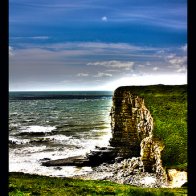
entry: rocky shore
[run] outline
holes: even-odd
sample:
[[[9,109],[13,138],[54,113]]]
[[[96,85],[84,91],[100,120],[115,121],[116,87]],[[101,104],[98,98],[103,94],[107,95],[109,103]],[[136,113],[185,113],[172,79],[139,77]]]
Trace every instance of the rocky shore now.
[[[80,167],[89,166],[93,167],[93,171],[81,176],[75,176],[75,178],[102,180],[111,180],[111,181],[123,184],[129,184],[142,187],[175,187],[174,183],[168,182],[175,179],[172,177],[168,178],[167,172],[165,170],[162,165],[161,153],[164,148],[164,144],[158,139],[153,136],[153,119],[150,112],[145,105],[143,98],[135,94],[126,88],[120,87],[114,92],[113,101],[113,105],[111,109],[111,121],[112,137],[110,141],[110,146],[96,149],[85,156],[72,157],[65,159],[44,161],[41,165],[48,166],[66,166],[70,165]],[[178,184],[180,186],[187,181],[187,174],[182,174],[184,175]]]
[[[97,167],[93,168],[93,171],[88,173],[88,174],[78,176],[74,176],[74,178],[86,179],[91,180],[107,180],[118,183],[123,184],[128,184],[141,187],[157,188],[164,187],[168,187],[168,184],[166,180],[164,181],[155,173],[144,172],[143,167],[143,163],[140,157],[133,157],[130,159],[125,159],[119,162],[118,163],[118,158],[117,158],[115,163],[111,164],[104,163]]]

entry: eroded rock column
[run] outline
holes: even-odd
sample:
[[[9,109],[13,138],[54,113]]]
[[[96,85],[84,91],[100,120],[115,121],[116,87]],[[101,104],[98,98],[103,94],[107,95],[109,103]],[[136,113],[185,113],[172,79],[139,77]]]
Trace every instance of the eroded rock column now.
[[[110,141],[110,145],[116,149],[118,156],[125,158],[140,157],[143,164],[143,170],[146,172],[155,172],[158,178],[162,181],[166,181],[166,173],[162,166],[161,153],[164,147],[161,141],[158,140],[153,137],[153,119],[149,111],[146,107],[144,103],[144,99],[126,90],[117,89],[114,93],[113,100],[113,104],[111,112],[111,117],[112,137]]]
[[[147,137],[152,136],[153,124],[153,119],[149,111],[144,104],[144,99],[127,91],[115,91],[113,98],[113,104],[111,112],[111,118],[112,138],[110,141],[110,145],[118,150],[118,155],[124,158],[133,157],[133,156],[138,157],[140,156],[140,144],[143,139]]]

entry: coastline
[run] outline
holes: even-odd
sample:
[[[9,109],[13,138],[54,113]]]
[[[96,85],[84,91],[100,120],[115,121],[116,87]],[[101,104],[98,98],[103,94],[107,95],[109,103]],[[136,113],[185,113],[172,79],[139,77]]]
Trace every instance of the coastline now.
[[[49,191],[53,191],[53,186],[49,183],[52,179],[52,184],[56,184],[55,187],[57,187],[62,183],[70,188],[69,184],[67,180],[73,182],[71,186],[73,190],[78,188],[77,182],[81,182],[79,187],[83,189],[90,184],[94,183],[98,183],[100,187],[104,187],[104,183],[109,183],[108,186],[115,186],[111,183],[117,184],[123,187],[128,187],[129,191],[131,191],[133,187],[140,191],[140,189],[144,191],[149,189],[153,192],[159,192],[163,189],[167,190],[172,189],[168,192],[171,192],[177,189],[160,184],[160,182],[157,183],[158,178],[155,174],[144,172],[141,173],[140,164],[138,159],[137,163],[137,168],[131,162],[124,165],[118,161],[113,164],[114,165],[105,163],[99,167],[96,167],[94,171],[90,172],[86,175],[80,175],[71,177],[66,177],[62,175],[65,174],[63,170],[65,168],[57,167],[50,167],[56,170],[61,174],[57,177],[49,177],[43,175],[31,174],[27,174],[14,172],[10,172],[10,178],[12,181],[10,185],[10,189],[12,192],[17,191],[30,191],[33,186],[32,184],[38,184],[38,186]],[[138,88],[132,90],[144,93],[145,100],[148,106],[152,111],[153,116],[155,120],[155,124],[160,121],[159,118],[165,120],[163,125],[156,127],[155,131],[160,130],[167,134],[162,135],[165,142],[169,141],[166,146],[163,156],[164,163],[172,164],[172,168],[177,168],[177,166],[181,165],[185,167],[186,159],[182,158],[187,154],[184,154],[182,148],[177,148],[174,159],[168,159],[171,153],[165,153],[170,149],[175,149],[174,140],[176,138],[171,138],[169,133],[166,132],[166,128],[168,124],[173,125],[177,123],[182,124],[181,120],[174,123],[170,118],[165,119],[165,117],[173,117],[174,119],[178,119],[186,113],[186,110],[182,110],[183,112],[180,117],[176,116],[176,112],[179,107],[183,109],[186,104],[185,87],[178,90],[175,86],[174,92],[168,94],[164,91],[163,87],[157,86],[155,87],[148,87],[152,90],[156,92],[153,97],[147,88],[143,89]],[[20,189],[23,183],[25,187],[27,182],[29,183],[27,179],[30,179],[31,183],[30,188]],[[181,133],[176,129],[171,129],[173,135]],[[180,147],[186,146],[185,145],[176,143],[177,146]],[[93,189],[93,193],[98,194],[102,194],[102,192],[97,192]],[[183,132],[186,137],[186,129],[182,128]],[[88,191],[92,191],[91,188],[98,186],[94,184]],[[176,188],[181,191],[187,188]],[[47,156],[43,157],[42,155],[42,159],[49,159]],[[25,181],[20,184],[16,181],[20,181],[23,180]],[[116,196],[116,188],[110,195],[114,193]],[[163,132],[155,132],[155,134],[160,134]],[[167,105],[165,105],[165,100],[168,100]],[[47,181],[41,186],[42,181]],[[96,132],[92,131],[93,137]],[[129,157],[136,158],[140,157],[131,156]],[[160,94],[165,95],[160,98]],[[166,169],[168,165],[164,164]],[[115,138],[119,140],[119,137],[115,137]],[[180,155],[180,160],[178,156],[176,155]],[[183,104],[180,102],[183,100]],[[159,107],[163,105],[165,107]],[[116,144],[122,144],[117,142]],[[40,194],[38,189],[38,195]],[[172,142],[169,140],[172,139]],[[180,139],[181,135],[179,135]],[[16,178],[15,180],[12,178]]]

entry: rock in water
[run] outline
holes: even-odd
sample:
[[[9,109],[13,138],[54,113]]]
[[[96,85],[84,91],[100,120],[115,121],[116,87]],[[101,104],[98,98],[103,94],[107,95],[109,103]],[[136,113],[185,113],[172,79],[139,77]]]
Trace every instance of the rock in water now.
[[[82,156],[73,156],[75,157],[71,157],[63,159],[51,160],[42,162],[42,165],[45,166],[49,167],[50,166],[71,166],[69,165],[81,167],[89,166],[89,161],[86,157]]]

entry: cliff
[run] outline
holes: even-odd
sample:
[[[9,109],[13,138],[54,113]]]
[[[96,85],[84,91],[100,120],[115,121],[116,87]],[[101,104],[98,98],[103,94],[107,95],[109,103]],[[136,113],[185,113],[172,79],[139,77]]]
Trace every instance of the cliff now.
[[[186,170],[187,160],[187,85],[153,85],[149,86],[126,86],[117,88],[114,93],[113,100],[113,104],[111,112],[111,120],[112,134],[113,136],[110,142],[111,146],[120,149],[122,157],[139,156],[141,147],[140,143],[144,146],[144,142],[140,142],[146,137],[153,137],[154,143],[156,137],[156,142],[161,143],[162,153],[162,158],[164,166],[174,167],[174,168],[178,167],[182,169]]]
[[[113,100],[113,105],[111,111],[111,117],[112,137],[110,141],[110,145],[115,148],[117,156],[123,157],[124,158],[137,157],[141,156],[141,160],[143,163],[144,171],[151,172],[155,172],[159,175],[164,175],[165,173],[162,166],[161,156],[161,152],[164,147],[161,141],[154,139],[153,134],[153,119],[150,112],[145,105],[144,98],[140,97],[131,91],[131,86],[129,91],[127,88],[122,87],[117,89],[114,93]]]
[[[47,161],[42,164],[46,166],[63,165],[88,166],[97,166],[103,163],[115,164],[120,162],[119,169],[125,164],[123,160],[130,160],[126,164],[130,174],[137,171],[154,173],[160,181],[165,182],[167,177],[162,165],[162,156],[164,159],[165,165],[186,164],[187,160],[186,156],[187,147],[186,143],[187,139],[186,118],[186,85],[172,86],[156,85],[154,86],[134,86],[120,87],[115,90],[113,97],[113,104],[111,110],[111,121],[112,137],[110,140],[110,146],[96,149],[92,151],[84,157],[72,157],[67,159]]]
[[[144,99],[127,91],[116,90],[113,97],[113,105],[111,111],[111,119],[112,137],[109,144],[119,150],[118,155],[124,158],[129,158],[135,156],[140,156],[140,144],[143,139],[147,137],[152,136],[153,126],[153,119],[149,111],[146,107],[144,103]]]

